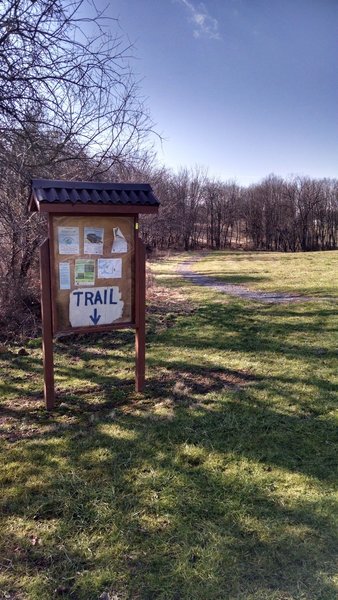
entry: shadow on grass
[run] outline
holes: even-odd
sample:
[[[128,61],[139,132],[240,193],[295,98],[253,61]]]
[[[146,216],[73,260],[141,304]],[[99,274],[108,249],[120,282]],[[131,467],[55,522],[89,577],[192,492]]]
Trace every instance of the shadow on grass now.
[[[252,274],[248,275],[235,274],[232,272],[228,273],[222,271],[222,274],[220,275],[219,271],[207,270],[203,270],[202,277],[210,278],[210,280],[221,282],[226,284],[237,285],[244,285],[252,283],[265,282],[271,278],[264,276],[256,275]],[[196,271],[192,271],[192,275],[200,275],[197,268]],[[212,284],[212,281],[209,282]]]
[[[93,598],[108,585],[130,598],[194,598],[247,597],[256,592],[259,597],[297,597],[298,592],[312,589],[313,597],[335,598],[336,589],[320,576],[324,566],[332,560],[335,545],[331,501],[318,503],[311,496],[285,504],[278,494],[278,476],[274,472],[276,463],[291,471],[299,467],[291,449],[281,461],[279,454],[286,451],[280,428],[277,438],[263,441],[269,430],[279,425],[291,427],[296,423],[278,422],[277,416],[230,401],[218,410],[178,408],[174,419],[155,418],[145,410],[143,415],[118,413],[111,429],[108,414],[100,413],[94,422],[88,423],[83,412],[75,428],[51,431],[42,441],[36,440],[21,448],[18,460],[27,477],[26,484],[5,497],[3,511],[7,516],[25,518],[39,527],[51,521],[55,524],[52,537],[46,535],[42,545],[27,551],[27,540],[15,542],[15,550],[10,559],[17,570],[19,565],[33,574],[42,567],[49,576],[41,588],[51,594],[55,582],[69,590],[69,598]],[[257,477],[257,459],[270,466],[263,476]],[[54,474],[37,483],[37,475],[43,472]],[[90,544],[91,558],[86,546],[78,543],[82,537]],[[82,402],[83,411],[92,412],[91,407]],[[276,456],[269,451],[270,444],[274,445]],[[96,571],[101,571],[99,589]]]
[[[219,303],[207,304],[198,310],[199,329],[195,328],[196,322],[187,320],[180,326],[179,331],[168,331],[165,335],[165,344],[176,346],[189,347],[196,349],[207,348],[228,351],[237,351],[243,353],[275,353],[284,354],[294,358],[304,357],[308,358],[312,356],[316,359],[324,354],[328,358],[337,358],[337,351],[333,349],[325,349],[320,342],[326,342],[323,333],[327,319],[335,320],[336,310],[335,306],[323,308],[316,307],[303,313],[294,309],[256,304],[244,307],[241,301],[230,303]],[[291,336],[296,340],[302,334],[318,335],[318,346],[308,345],[306,338],[303,343],[289,341]],[[338,326],[328,327],[327,332],[338,332]]]
[[[48,416],[36,397],[27,395],[20,406],[20,380],[28,371],[41,377],[41,365],[31,356],[14,360],[17,382],[11,383],[11,394],[17,391],[18,401],[4,406],[3,416],[16,422],[16,437],[7,438],[6,459],[10,465],[3,495],[2,515],[12,524],[26,522],[23,534],[11,531],[5,540],[8,564],[5,593],[21,593],[20,573],[31,576],[28,599],[60,597],[83,600],[96,600],[105,589],[117,594],[118,599],[209,600],[254,598],[258,600],[336,598],[337,590],[330,581],[336,546],[333,503],[329,485],[334,481],[336,432],[325,411],[329,394],[335,391],[334,384],[310,376],[263,375],[244,370],[191,364],[184,356],[185,349],[236,352],[318,360],[315,348],[289,342],[289,337],[298,332],[317,336],[333,313],[330,308],[308,310],[302,315],[295,309],[265,307],[245,310],[240,304],[204,306],[190,318],[180,317],[175,326],[153,340],[147,389],[141,396],[133,391],[132,333],[124,332],[97,341],[95,349],[58,343],[57,373],[61,406]],[[319,390],[315,411],[293,394],[295,384],[303,389],[308,384]],[[279,397],[287,405],[297,403],[297,414],[289,414],[261,399],[263,389],[270,397]],[[32,436],[18,435],[24,418],[26,428],[33,428]],[[76,380],[76,391],[63,386],[67,380]],[[102,361],[109,350],[109,362],[102,373]],[[163,346],[171,362],[156,350]],[[333,353],[325,349],[325,358],[332,359]],[[280,317],[295,319],[281,324]]]

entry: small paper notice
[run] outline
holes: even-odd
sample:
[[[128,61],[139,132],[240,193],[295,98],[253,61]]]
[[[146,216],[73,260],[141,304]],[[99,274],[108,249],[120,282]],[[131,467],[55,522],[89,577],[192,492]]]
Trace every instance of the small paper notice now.
[[[59,254],[79,254],[79,227],[58,227],[58,236]]]
[[[127,252],[128,247],[127,242],[124,236],[119,227],[115,227],[114,229],[113,227],[113,236],[114,238],[112,246],[112,253],[123,253]]]
[[[121,278],[122,274],[122,258],[110,259],[103,258],[105,259],[98,259],[98,278]]]
[[[103,254],[104,230],[103,228],[85,227],[84,230],[84,254]]]
[[[65,262],[61,262],[63,263],[59,263],[59,278],[60,290],[67,290],[71,288],[70,271],[70,267],[69,263]]]
[[[75,286],[94,285],[95,283],[95,260],[89,259],[79,259],[75,261]]]

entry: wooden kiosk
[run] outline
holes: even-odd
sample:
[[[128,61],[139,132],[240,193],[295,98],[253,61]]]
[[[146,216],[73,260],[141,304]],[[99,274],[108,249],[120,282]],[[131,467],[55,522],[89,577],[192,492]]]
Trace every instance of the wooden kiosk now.
[[[54,382],[53,337],[74,333],[106,332],[121,328],[135,328],[136,374],[136,391],[142,391],[145,377],[145,251],[143,243],[138,235],[140,213],[157,213],[159,204],[149,184],[119,184],[94,182],[60,181],[33,179],[28,210],[45,213],[48,218],[48,237],[40,247],[41,296],[42,310],[44,380],[44,393],[47,410],[53,409],[55,403]]]

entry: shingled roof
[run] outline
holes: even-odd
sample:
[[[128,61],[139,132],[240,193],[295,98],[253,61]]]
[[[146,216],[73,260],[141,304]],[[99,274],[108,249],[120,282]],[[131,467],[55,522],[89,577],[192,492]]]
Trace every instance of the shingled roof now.
[[[65,210],[65,212],[78,212],[85,207],[93,207],[90,212],[96,207],[99,213],[104,206],[111,210],[115,207],[124,207],[123,212],[157,212],[160,203],[155,196],[149,184],[127,183],[110,183],[33,179],[31,183],[32,188],[29,203],[30,211],[51,212]]]

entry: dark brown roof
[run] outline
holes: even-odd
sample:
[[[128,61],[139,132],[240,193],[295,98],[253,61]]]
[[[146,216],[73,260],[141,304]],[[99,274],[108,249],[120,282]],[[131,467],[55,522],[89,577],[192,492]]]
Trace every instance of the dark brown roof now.
[[[109,205],[151,207],[159,207],[159,202],[153,193],[151,186],[148,184],[126,183],[108,183],[53,180],[33,179],[31,183],[32,187],[32,192],[30,202],[30,210],[37,210],[40,205],[52,204],[75,205]]]

